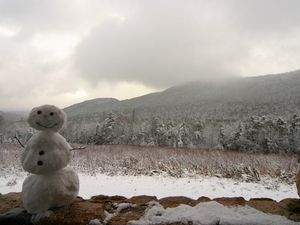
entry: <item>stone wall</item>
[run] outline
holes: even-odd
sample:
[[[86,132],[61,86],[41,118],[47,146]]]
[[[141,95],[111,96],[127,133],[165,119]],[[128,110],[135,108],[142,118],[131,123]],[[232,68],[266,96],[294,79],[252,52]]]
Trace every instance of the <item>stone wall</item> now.
[[[135,221],[140,219],[144,214],[150,202],[157,202],[165,208],[173,208],[183,204],[193,206],[207,202],[214,201],[219,203],[227,207],[246,206],[250,206],[262,212],[271,214],[284,216],[290,220],[300,222],[300,199],[285,199],[279,202],[267,198],[251,199],[248,201],[241,197],[229,198],[222,198],[210,199],[206,197],[201,197],[198,199],[192,199],[181,196],[158,199],[154,196],[136,196],[129,199],[121,196],[109,196],[99,195],[87,200],[77,197],[76,201],[70,205],[62,208],[54,209],[50,215],[40,220],[37,224],[42,225],[92,225],[98,225],[102,224],[113,225],[125,225],[129,221]],[[31,225],[30,216],[22,207],[22,203],[20,193],[9,193],[4,195],[0,195],[0,225],[15,224]],[[180,222],[170,224],[181,224]]]

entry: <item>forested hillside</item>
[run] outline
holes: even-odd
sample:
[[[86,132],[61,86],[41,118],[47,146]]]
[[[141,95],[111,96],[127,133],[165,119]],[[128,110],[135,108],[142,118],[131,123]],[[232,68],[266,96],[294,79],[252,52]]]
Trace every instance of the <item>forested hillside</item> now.
[[[289,72],[289,73],[246,78],[234,78],[224,81],[211,81],[195,82],[173,87],[161,92],[154,93],[131,99],[121,101],[111,98],[101,98],[90,100],[64,108],[70,120],[63,132],[70,142],[86,144],[125,144],[182,147],[187,148],[231,149],[245,151],[284,152],[296,152],[300,147],[300,71]],[[2,131],[2,142],[11,141],[9,138],[16,132],[22,137],[27,138],[31,132],[23,120],[17,123],[7,123],[12,128],[8,131]]]

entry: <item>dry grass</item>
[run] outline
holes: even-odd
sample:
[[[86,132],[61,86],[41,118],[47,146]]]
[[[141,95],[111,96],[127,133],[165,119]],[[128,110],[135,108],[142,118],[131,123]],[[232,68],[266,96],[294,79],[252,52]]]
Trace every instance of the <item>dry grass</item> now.
[[[97,173],[104,173],[112,175],[156,175],[161,174],[176,177],[193,176],[198,175],[217,176],[249,181],[259,181],[261,176],[267,176],[276,177],[288,183],[294,182],[295,174],[298,169],[297,155],[262,154],[249,154],[230,151],[209,150],[189,149],[177,149],[153,147],[144,147],[117,145],[100,146],[90,145],[87,149],[75,152],[72,166],[85,171],[90,174]]]
[[[19,175],[24,174],[20,161],[22,148],[18,145],[14,144],[0,144],[0,176],[4,177],[13,174]]]
[[[217,176],[247,181],[259,181],[261,176],[268,176],[278,178],[282,181],[288,183],[293,183],[298,169],[297,155],[270,154],[248,154],[231,151],[188,149],[174,149],[168,148],[113,145],[100,146],[90,145],[86,149],[73,151],[73,158],[71,164],[77,171],[89,174],[104,173],[110,175],[166,175],[176,177],[182,177],[200,175]],[[13,173],[20,173],[23,171],[20,163],[20,155],[22,150],[18,145],[8,144],[0,146],[0,176]]]

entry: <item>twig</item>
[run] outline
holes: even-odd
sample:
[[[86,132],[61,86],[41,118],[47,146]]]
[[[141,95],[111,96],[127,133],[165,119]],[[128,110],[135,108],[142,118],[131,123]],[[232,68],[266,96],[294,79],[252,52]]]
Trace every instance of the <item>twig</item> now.
[[[80,146],[82,147],[78,147],[70,149],[70,151],[79,150],[81,150],[87,148],[87,146]]]
[[[15,134],[15,137],[14,137],[23,148],[25,148],[25,147],[22,143],[17,136],[17,134]]]

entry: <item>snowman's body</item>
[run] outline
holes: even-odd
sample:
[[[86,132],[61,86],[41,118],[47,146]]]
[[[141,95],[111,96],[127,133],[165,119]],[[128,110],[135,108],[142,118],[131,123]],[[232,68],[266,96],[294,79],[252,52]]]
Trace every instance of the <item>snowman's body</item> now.
[[[59,133],[48,131],[43,131],[38,133],[31,137],[27,144],[23,153],[22,152],[21,160],[23,167],[28,172],[36,174],[44,174],[58,170],[67,166],[70,161],[71,157],[70,146],[66,141]]]
[[[63,111],[54,106],[45,105],[37,108],[34,108],[30,114],[28,121],[31,126],[41,131],[33,136],[28,142],[22,155],[21,160],[24,169],[33,174],[26,178],[23,184],[22,193],[22,198],[25,208],[29,213],[34,214],[42,213],[51,208],[60,207],[69,204],[74,200],[78,193],[79,187],[79,180],[77,174],[70,168],[66,167],[71,160],[70,146],[67,142],[58,132],[62,127],[66,119],[66,117]]]
[[[59,207],[70,204],[78,194],[79,181],[76,173],[70,168],[66,167],[66,168],[44,175],[36,175],[34,174],[27,177],[23,184],[22,197],[25,209],[31,214],[35,214],[44,212],[52,208]]]

